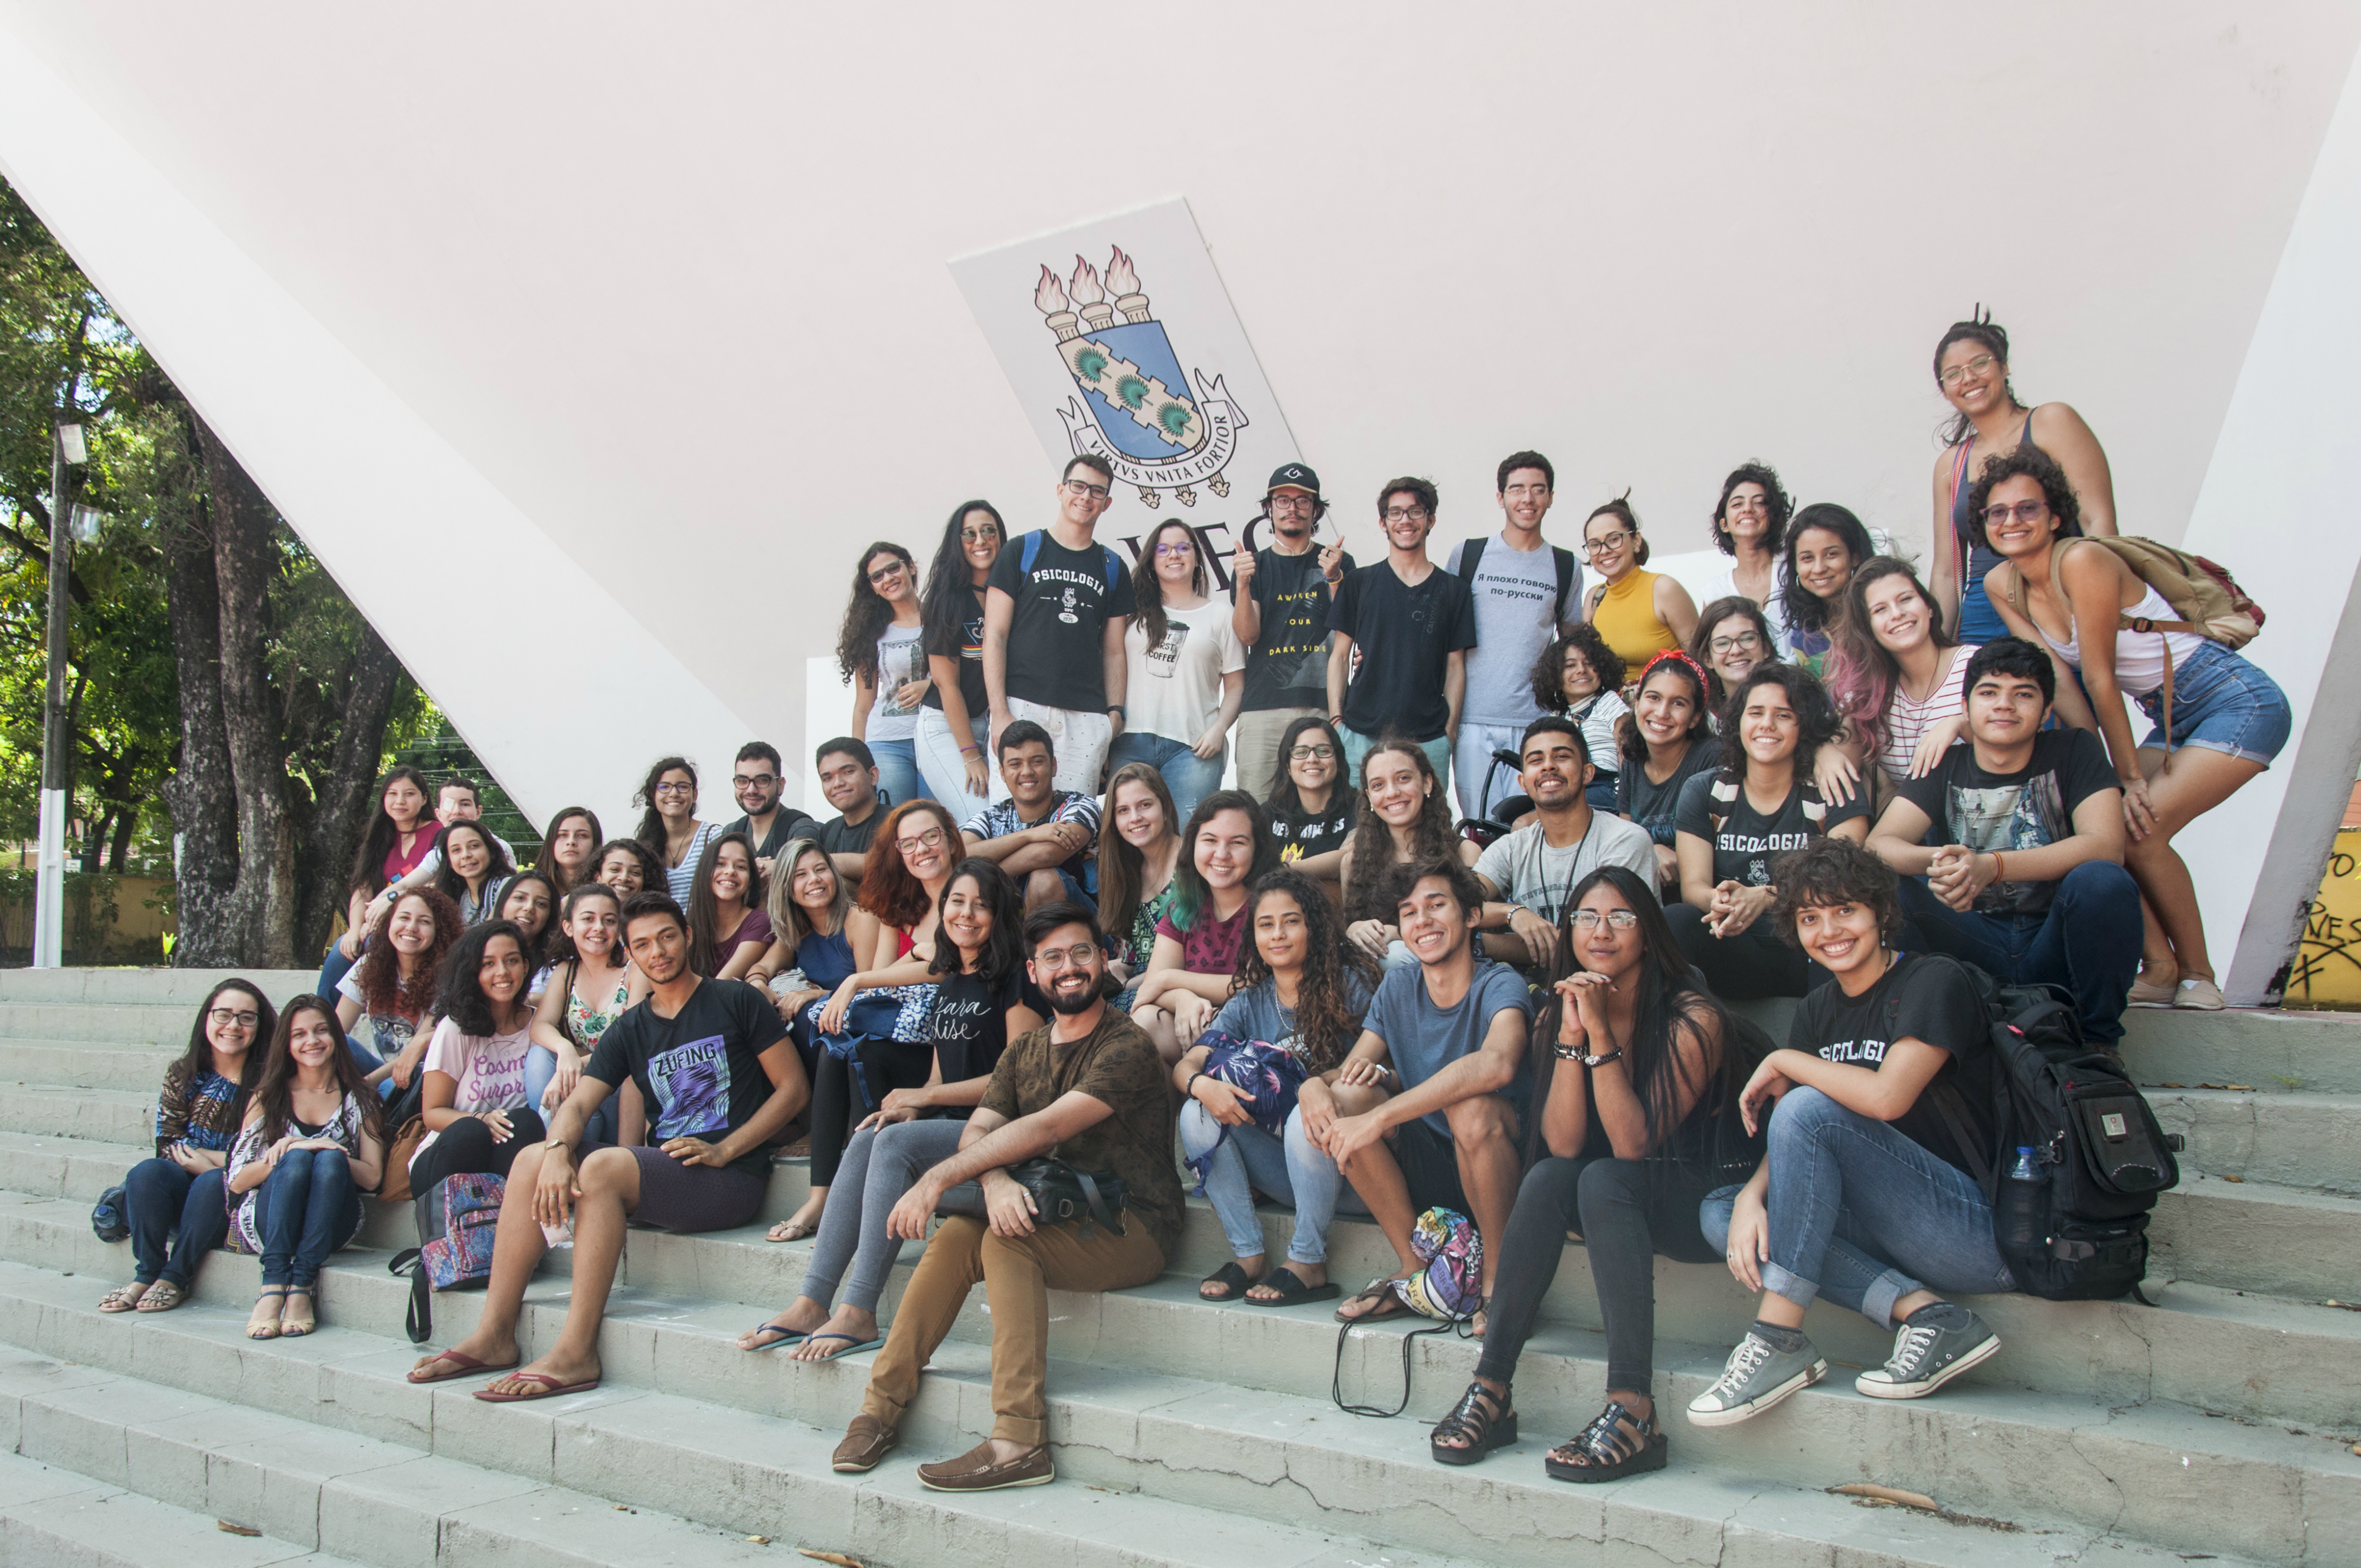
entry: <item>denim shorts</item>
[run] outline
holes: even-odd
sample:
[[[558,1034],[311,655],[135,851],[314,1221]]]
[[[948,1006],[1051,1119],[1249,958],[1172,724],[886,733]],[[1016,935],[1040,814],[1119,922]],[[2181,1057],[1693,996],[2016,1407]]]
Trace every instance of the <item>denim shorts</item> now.
[[[2281,689],[2267,673],[2222,645],[2208,641],[2175,668],[2170,751],[2191,747],[2214,751],[2268,766],[2288,741],[2291,732],[2291,709]],[[2154,726],[2139,749],[2166,750],[2161,688],[2136,700]]]

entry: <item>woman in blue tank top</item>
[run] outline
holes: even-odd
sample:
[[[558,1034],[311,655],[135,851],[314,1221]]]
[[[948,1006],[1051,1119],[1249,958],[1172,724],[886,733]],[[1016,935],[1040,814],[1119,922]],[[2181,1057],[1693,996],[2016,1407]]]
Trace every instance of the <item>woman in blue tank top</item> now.
[[[1998,454],[2027,446],[2042,450],[2060,465],[2081,502],[2081,529],[2090,534],[2116,534],[2111,473],[2105,453],[2075,409],[2062,401],[2024,406],[2010,383],[2007,333],[1980,312],[1977,318],[1953,323],[1938,343],[1933,365],[1939,390],[1956,413],[1944,433],[1946,446],[1933,468],[1933,537],[1936,542],[1931,589],[1963,643],[1977,643],[2011,634],[1986,596],[1982,580],[2001,559],[1971,538],[1967,496],[1983,462]]]

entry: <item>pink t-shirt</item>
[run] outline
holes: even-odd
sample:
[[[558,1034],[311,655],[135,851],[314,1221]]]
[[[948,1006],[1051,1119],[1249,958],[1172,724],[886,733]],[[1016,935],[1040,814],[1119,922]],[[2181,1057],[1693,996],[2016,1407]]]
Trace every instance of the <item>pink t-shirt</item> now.
[[[453,1109],[471,1114],[496,1110],[511,1111],[527,1106],[523,1070],[531,1047],[530,1024],[510,1034],[480,1036],[463,1035],[453,1019],[439,1020],[422,1065],[425,1070],[444,1073],[456,1080]],[[420,1144],[417,1155],[433,1146],[440,1133],[433,1132]]]
[[[1226,975],[1234,972],[1239,949],[1246,934],[1251,899],[1226,921],[1214,919],[1210,904],[1200,910],[1192,928],[1185,934],[1175,926],[1169,913],[1156,925],[1157,935],[1180,940],[1183,949],[1182,967],[1187,972]]]

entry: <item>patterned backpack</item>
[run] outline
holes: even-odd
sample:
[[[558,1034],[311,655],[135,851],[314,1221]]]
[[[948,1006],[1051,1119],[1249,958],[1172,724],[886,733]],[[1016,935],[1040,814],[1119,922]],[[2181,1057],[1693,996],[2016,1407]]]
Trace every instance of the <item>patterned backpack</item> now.
[[[412,1292],[404,1327],[412,1343],[423,1343],[432,1336],[432,1291],[483,1288],[489,1282],[497,1222],[504,1195],[505,1179],[496,1175],[469,1173],[447,1177],[413,1201],[422,1246],[399,1252],[388,1264],[390,1273],[410,1277]]]

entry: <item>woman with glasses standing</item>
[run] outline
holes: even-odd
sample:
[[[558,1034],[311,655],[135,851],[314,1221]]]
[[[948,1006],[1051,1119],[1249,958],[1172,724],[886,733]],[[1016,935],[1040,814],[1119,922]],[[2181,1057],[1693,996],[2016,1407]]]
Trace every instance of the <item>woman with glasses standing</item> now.
[[[698,798],[698,779],[694,766],[685,758],[676,756],[661,759],[651,768],[636,801],[646,808],[634,837],[661,867],[664,879],[661,887],[685,909],[699,861],[708,843],[720,833],[719,825],[700,820],[696,816]]]
[[[1697,611],[1694,600],[1676,579],[1642,569],[1651,553],[1628,497],[1610,501],[1595,510],[1584,525],[1584,548],[1599,580],[1586,597],[1586,616],[1626,666],[1641,666],[1656,652],[1682,647],[1696,630]]]
[[[2074,408],[2059,401],[2029,407],[2020,402],[2009,378],[2009,341],[2006,332],[1980,311],[1977,318],[1952,323],[1938,342],[1933,366],[1939,390],[1955,413],[1942,434],[1946,448],[1933,466],[1933,598],[1964,644],[1978,644],[2009,633],[1985,591],[1984,578],[1999,564],[2000,556],[1976,538],[1969,493],[1986,459],[2012,450],[2040,450],[2059,463],[2081,503],[2082,532],[2101,536],[2117,533],[2111,473],[2104,451]]]
[[[1126,630],[1127,712],[1124,729],[1109,750],[1110,767],[1143,762],[1161,773],[1179,814],[1185,818],[1206,795],[1219,787],[1226,760],[1228,730],[1244,704],[1246,650],[1233,628],[1233,608],[1209,598],[1207,565],[1190,525],[1176,518],[1159,523],[1146,541],[1132,576],[1137,609]]]
[[[969,500],[954,510],[928,573],[922,606],[922,639],[930,679],[918,713],[914,744],[925,794],[950,805],[955,816],[965,821],[990,806],[991,773],[985,749],[989,722],[989,704],[982,662],[985,587],[993,566],[1006,541],[1005,522],[987,501]]]
[[[1276,748],[1281,770],[1265,804],[1280,865],[1315,881],[1334,903],[1341,905],[1345,848],[1354,832],[1359,804],[1357,794],[1342,784],[1345,752],[1341,738],[1324,718],[1304,715],[1290,723]]]
[[[879,540],[869,547],[857,569],[838,642],[837,656],[842,676],[855,687],[851,731],[868,745],[879,773],[878,787],[884,803],[896,806],[924,795],[915,744],[921,702],[932,685],[924,638],[924,616],[917,600],[917,574],[909,551],[898,544]]]

